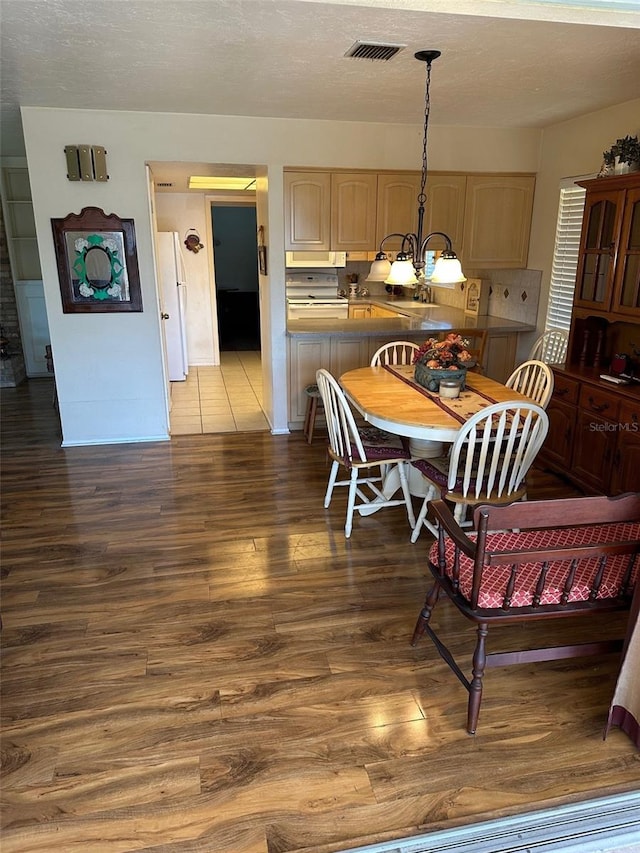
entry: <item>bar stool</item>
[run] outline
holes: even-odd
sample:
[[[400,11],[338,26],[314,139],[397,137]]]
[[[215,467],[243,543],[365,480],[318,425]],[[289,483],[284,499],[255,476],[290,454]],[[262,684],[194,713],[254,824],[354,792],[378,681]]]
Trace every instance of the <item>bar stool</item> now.
[[[318,413],[319,407],[322,407],[322,401],[318,386],[317,384],[310,384],[303,390],[307,397],[307,401],[303,431],[308,444],[312,443],[315,420]]]

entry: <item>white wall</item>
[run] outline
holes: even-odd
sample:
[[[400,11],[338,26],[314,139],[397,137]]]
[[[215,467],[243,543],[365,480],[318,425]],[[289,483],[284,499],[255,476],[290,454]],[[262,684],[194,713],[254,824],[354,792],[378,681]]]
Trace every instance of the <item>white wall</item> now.
[[[552,264],[559,196],[559,184],[563,178],[597,173],[601,167],[603,151],[609,148],[615,140],[628,134],[640,136],[640,99],[627,102],[546,128],[542,140],[540,167],[537,179],[528,263],[527,267],[542,270],[542,284],[538,315],[538,329],[542,330],[545,321]]]
[[[272,384],[264,391],[273,431],[287,430],[282,169],[284,165],[383,169],[418,169],[421,162],[422,128],[381,124],[86,110],[64,110],[24,106],[22,115],[49,322],[56,366],[64,444],[149,440],[167,437],[158,306],[154,276],[145,169],[145,161],[170,161],[257,164],[268,188],[257,215],[268,217],[269,274],[260,285],[263,354],[270,360],[265,377]],[[96,206],[135,221],[144,311],[140,314],[66,315],[62,313],[50,221],[87,206]],[[433,127],[430,131],[430,168],[478,171],[537,171],[541,131]],[[63,146],[79,142],[106,146],[110,179],[108,183],[68,182]]]

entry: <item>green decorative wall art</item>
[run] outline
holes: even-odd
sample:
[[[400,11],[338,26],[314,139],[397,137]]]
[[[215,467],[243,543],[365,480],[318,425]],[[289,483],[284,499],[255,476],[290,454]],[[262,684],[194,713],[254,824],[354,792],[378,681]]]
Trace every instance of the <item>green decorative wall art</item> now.
[[[71,213],[62,219],[52,219],[52,223],[63,309],[64,313],[131,311],[142,311],[142,303],[138,269],[134,225],[132,219],[122,219],[114,214],[107,215],[100,208],[86,207],[78,214]]]

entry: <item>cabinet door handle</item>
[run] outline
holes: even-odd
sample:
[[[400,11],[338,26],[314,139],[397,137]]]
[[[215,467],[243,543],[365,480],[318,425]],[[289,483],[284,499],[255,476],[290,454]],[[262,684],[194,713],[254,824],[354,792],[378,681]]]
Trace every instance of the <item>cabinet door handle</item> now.
[[[613,466],[618,467],[620,463],[620,450],[618,447],[615,452],[613,462]]]
[[[602,412],[606,411],[609,407],[609,403],[596,404],[592,396],[589,396],[588,401],[592,409],[597,412]]]
[[[556,389],[556,396],[562,397],[568,393],[569,389],[565,387],[565,388]]]

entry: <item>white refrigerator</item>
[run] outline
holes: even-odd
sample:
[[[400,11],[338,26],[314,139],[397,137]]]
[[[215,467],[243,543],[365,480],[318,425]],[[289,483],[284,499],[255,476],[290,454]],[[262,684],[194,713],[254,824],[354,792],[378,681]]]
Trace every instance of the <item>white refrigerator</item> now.
[[[158,232],[157,241],[158,263],[165,334],[167,362],[170,381],[184,381],[188,374],[187,331],[186,326],[187,286],[184,262],[181,250],[178,232]]]

